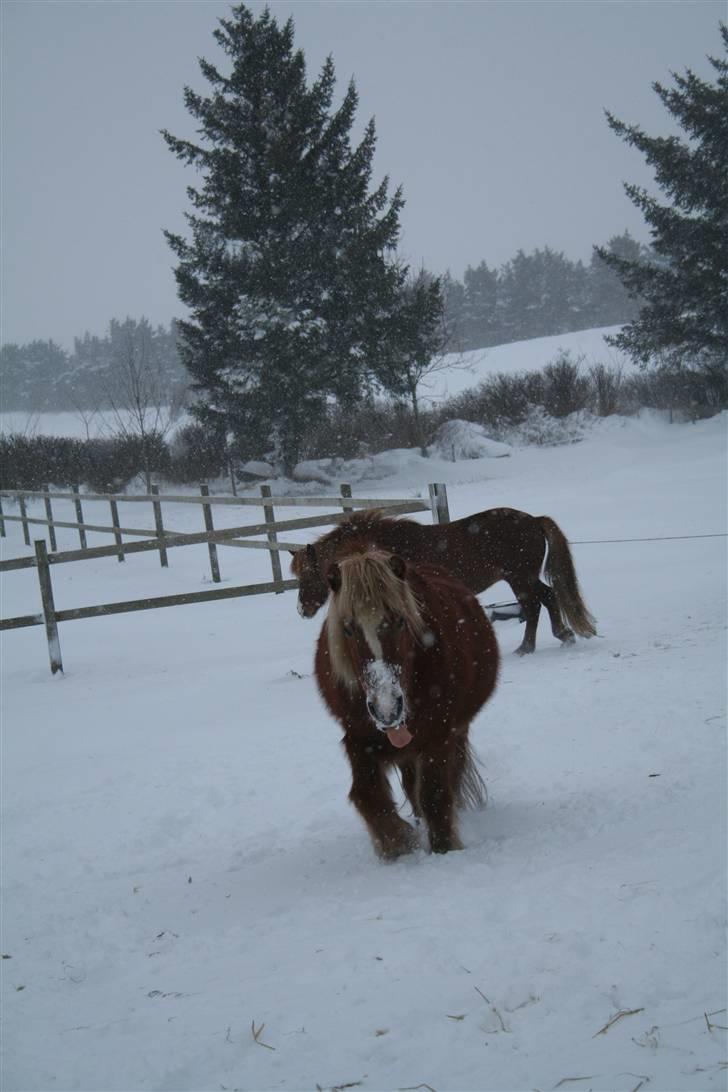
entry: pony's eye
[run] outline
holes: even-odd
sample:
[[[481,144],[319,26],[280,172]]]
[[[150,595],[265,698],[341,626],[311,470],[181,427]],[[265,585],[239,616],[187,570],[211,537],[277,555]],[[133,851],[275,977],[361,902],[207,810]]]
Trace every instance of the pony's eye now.
[[[399,616],[396,622],[397,628],[401,629],[404,625],[405,623],[405,619],[403,616]]]
[[[352,637],[354,633],[354,629],[352,624],[348,622],[342,624],[343,631],[347,637]]]

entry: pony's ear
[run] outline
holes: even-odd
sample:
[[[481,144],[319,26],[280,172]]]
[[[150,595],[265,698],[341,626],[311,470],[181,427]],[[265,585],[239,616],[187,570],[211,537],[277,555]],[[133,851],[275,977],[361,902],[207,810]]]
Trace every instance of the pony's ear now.
[[[341,587],[341,575],[339,565],[334,561],[329,567],[327,573],[327,581],[334,594],[338,593]]]
[[[396,577],[401,580],[405,579],[406,565],[405,561],[399,554],[392,554],[389,559],[389,564]]]

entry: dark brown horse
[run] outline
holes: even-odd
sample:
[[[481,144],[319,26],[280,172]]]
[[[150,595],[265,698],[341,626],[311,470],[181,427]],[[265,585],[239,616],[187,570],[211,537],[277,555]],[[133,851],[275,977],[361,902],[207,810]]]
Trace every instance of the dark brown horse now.
[[[483,511],[447,524],[425,525],[406,519],[387,518],[380,510],[358,512],[312,544],[295,553],[290,567],[300,583],[297,609],[304,617],[312,617],[324,603],[330,591],[325,577],[329,564],[347,551],[349,542],[364,536],[372,546],[397,554],[417,564],[424,562],[444,567],[477,595],[501,579],[509,583],[525,614],[526,628],[518,653],[533,653],[541,605],[548,609],[553,635],[564,643],[573,643],[575,633],[587,638],[596,634],[595,621],[583,601],[568,541],[554,520],[504,507]],[[545,559],[546,584],[539,578]]]
[[[387,775],[389,768],[398,766],[404,789],[415,815],[426,823],[431,851],[442,853],[462,847],[456,828],[456,807],[484,801],[485,789],[468,742],[469,724],[495,689],[498,670],[498,648],[491,624],[474,595],[450,574],[433,566],[410,564],[399,556],[368,548],[367,540],[358,542],[360,550],[329,565],[327,575],[331,595],[327,617],[317,644],[315,674],[323,700],[344,729],[343,743],[353,772],[350,798],[367,824],[377,854],[391,859],[418,847],[417,831],[398,814]]]

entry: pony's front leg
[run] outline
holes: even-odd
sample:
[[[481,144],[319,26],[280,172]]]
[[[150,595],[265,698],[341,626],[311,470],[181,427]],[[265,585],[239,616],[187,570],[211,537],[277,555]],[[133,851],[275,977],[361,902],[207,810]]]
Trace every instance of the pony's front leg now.
[[[422,812],[427,823],[431,850],[435,853],[443,853],[464,848],[456,830],[455,812],[456,802],[453,787],[453,761],[454,755],[451,747],[445,744],[422,756],[421,774],[419,798]]]
[[[403,789],[408,800],[412,808],[413,814],[418,822],[422,815],[419,799],[419,764],[415,761],[403,763],[400,767],[400,773]]]
[[[379,856],[390,859],[413,851],[419,844],[416,832],[397,812],[382,759],[372,748],[346,740],[345,745],[352,769],[352,785],[349,798],[361,815],[368,827],[375,851]]]

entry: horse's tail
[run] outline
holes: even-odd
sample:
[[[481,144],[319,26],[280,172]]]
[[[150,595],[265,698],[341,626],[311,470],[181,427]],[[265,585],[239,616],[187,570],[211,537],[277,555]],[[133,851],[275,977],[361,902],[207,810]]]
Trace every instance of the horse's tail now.
[[[464,809],[475,809],[483,807],[487,804],[487,789],[484,781],[478,769],[478,760],[467,738],[457,740],[460,762],[460,777],[457,789],[457,805]]]
[[[566,537],[554,520],[547,516],[543,516],[538,519],[548,543],[548,551],[544,570],[546,578],[551,585],[558,601],[558,605],[568,624],[576,633],[583,637],[591,637],[596,635],[596,621],[586,606],[581,593],[570,549]]]

